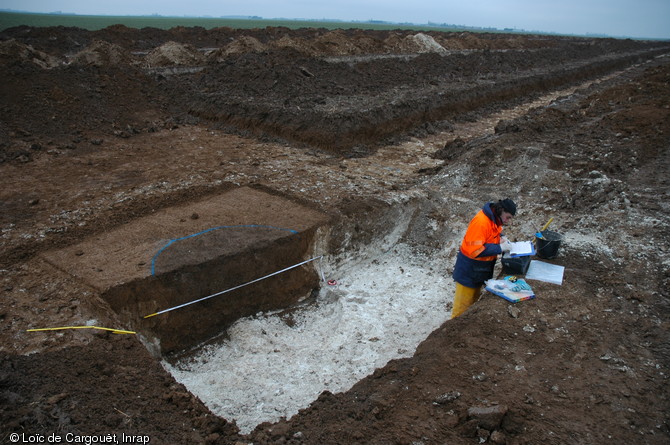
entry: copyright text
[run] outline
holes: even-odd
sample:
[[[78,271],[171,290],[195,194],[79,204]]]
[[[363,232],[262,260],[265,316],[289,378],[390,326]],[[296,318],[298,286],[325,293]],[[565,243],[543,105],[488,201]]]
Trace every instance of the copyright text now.
[[[96,435],[83,435],[71,433],[59,434],[54,433],[49,435],[39,434],[11,433],[9,437],[11,443],[24,443],[29,444],[52,443],[72,443],[89,445],[96,444],[146,444],[150,443],[150,437],[147,435],[131,435],[123,433],[119,434],[115,433]]]

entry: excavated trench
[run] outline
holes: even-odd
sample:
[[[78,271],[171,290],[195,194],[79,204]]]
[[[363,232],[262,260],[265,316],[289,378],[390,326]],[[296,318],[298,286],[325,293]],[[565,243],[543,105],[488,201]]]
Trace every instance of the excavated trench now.
[[[348,390],[357,382],[392,360],[411,356],[422,341],[449,318],[454,283],[445,271],[451,260],[448,248],[425,252],[410,239],[414,227],[421,224],[424,233],[443,230],[442,225],[430,219],[431,202],[425,198],[414,198],[395,203],[372,203],[362,219],[359,213],[319,229],[313,241],[314,253],[323,254],[322,260],[314,263],[317,274],[325,278],[311,297],[284,309],[260,312],[240,319],[226,330],[226,335],[175,360],[163,360],[163,366],[220,417],[235,421],[243,434],[251,432],[258,424],[288,418],[307,407],[325,391],[335,393]]]
[[[188,112],[198,119],[226,128],[237,128],[258,135],[269,135],[299,144],[304,144],[331,152],[350,154],[362,149],[366,151],[399,135],[420,130],[428,125],[438,128],[465,115],[540,94],[548,90],[567,87],[652,58],[662,53],[665,49],[647,49],[585,58],[551,60],[551,54],[523,54],[499,56],[490,52],[478,52],[470,54],[423,54],[413,58],[395,59],[391,68],[385,66],[386,59],[359,60],[355,62],[336,60],[298,60],[289,69],[278,63],[278,73],[273,82],[258,74],[250,75],[250,84],[243,95],[226,85],[227,67],[210,68],[199,82]],[[393,88],[367,92],[363,85],[376,73],[386,77],[387,71],[414,72],[413,64],[421,66],[428,64],[440,67],[415,86],[403,85],[409,79],[401,78]],[[290,88],[302,88],[294,97],[276,96],[274,87],[285,82],[290,83]],[[523,68],[528,62],[521,62],[523,57],[538,59],[537,66]],[[244,62],[254,67],[261,62],[254,60]]]
[[[146,346],[175,378],[200,398],[216,415],[235,421],[245,434],[261,423],[291,416],[314,401],[323,391],[342,392],[391,360],[411,356],[419,343],[448,318],[452,283],[443,271],[448,258],[438,254],[424,255],[406,238],[414,224],[437,226],[426,222],[430,202],[423,198],[406,198],[400,203],[364,203],[335,220],[304,205],[263,191],[244,187],[183,206],[163,210],[73,246],[42,254],[47,261],[96,289],[124,326],[137,331]]]

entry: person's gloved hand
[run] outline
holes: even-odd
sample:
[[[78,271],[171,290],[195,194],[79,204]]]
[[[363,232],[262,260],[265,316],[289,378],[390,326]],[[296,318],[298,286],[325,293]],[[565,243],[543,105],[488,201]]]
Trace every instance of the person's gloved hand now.
[[[510,252],[511,248],[512,247],[510,242],[505,238],[504,237],[501,241],[500,246],[503,253],[508,252]]]

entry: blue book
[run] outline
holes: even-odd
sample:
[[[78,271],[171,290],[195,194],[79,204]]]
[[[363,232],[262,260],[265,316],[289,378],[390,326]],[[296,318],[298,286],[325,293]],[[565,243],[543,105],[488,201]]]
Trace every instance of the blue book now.
[[[510,302],[515,303],[535,298],[535,295],[531,288],[524,279],[521,279],[514,276],[508,276],[501,280],[487,280],[485,289],[490,292]]]

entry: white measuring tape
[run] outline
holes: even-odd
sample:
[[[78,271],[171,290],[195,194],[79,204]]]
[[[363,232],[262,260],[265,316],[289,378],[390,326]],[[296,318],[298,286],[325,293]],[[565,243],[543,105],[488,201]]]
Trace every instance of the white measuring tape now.
[[[144,316],[145,319],[191,305],[223,294],[257,282],[270,277],[295,268],[321,258],[323,256],[318,256],[275,272],[229,289],[198,299],[151,314]],[[321,272],[322,280],[325,281],[322,270]]]

